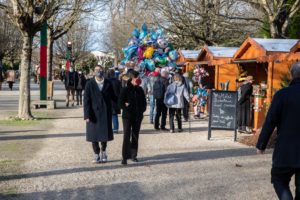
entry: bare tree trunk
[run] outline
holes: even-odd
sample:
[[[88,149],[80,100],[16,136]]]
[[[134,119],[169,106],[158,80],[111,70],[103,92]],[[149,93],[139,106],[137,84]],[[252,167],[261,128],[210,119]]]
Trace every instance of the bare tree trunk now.
[[[48,66],[47,68],[48,72],[47,70],[48,76],[48,81],[52,81],[52,77],[53,65],[53,49],[54,41],[51,35],[51,33],[49,34],[50,29],[49,31],[48,29],[48,36],[47,41],[48,39],[47,46],[48,44],[47,49],[47,58]]]
[[[281,38],[281,36],[279,34],[278,25],[275,21],[271,21],[270,24],[270,30],[271,38]]]
[[[31,113],[30,102],[31,102],[30,95],[30,72],[32,53],[32,48],[33,36],[30,35],[25,33],[23,36],[23,43],[21,59],[21,74],[20,78],[19,99],[19,104],[18,117],[21,119],[32,119],[33,117]]]

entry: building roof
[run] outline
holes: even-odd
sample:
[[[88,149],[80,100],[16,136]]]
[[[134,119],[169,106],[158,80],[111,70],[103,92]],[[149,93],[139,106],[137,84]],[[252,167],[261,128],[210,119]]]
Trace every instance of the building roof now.
[[[297,39],[268,39],[256,38],[252,38],[253,40],[261,46],[268,51],[275,52],[290,52],[291,48],[295,46],[299,40]]]
[[[214,57],[222,57],[229,58],[233,57],[236,52],[239,49],[236,47],[219,47],[207,46],[208,50],[212,53]]]
[[[92,51],[91,53],[96,57],[109,57],[113,58],[115,56],[111,53],[109,53],[101,51]]]
[[[201,50],[180,50],[180,51],[182,54],[184,58],[191,59],[197,59],[199,54],[200,54]]]

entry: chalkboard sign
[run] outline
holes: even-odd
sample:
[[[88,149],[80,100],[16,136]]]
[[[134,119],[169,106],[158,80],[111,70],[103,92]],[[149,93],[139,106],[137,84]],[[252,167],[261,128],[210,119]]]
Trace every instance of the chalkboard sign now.
[[[225,130],[234,130],[235,132],[234,139],[236,142],[236,133],[237,111],[237,92],[225,91],[212,91],[210,98],[210,109],[209,126],[208,139],[212,138],[211,137],[211,131],[212,129]]]

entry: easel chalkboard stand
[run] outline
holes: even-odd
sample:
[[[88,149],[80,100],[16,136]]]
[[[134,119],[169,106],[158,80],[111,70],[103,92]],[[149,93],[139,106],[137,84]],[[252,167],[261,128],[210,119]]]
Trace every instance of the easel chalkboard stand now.
[[[231,129],[221,128],[216,128],[212,127],[212,119],[213,111],[212,113],[213,99],[213,93],[216,92],[224,92],[233,93],[235,92],[221,91],[212,91],[211,95],[209,99],[210,103],[210,113],[209,117],[208,132],[208,140],[210,140],[212,136],[212,130],[233,130],[231,127]],[[234,142],[238,141],[237,140],[237,110],[236,108],[235,110],[235,116],[234,121],[235,119],[234,127]],[[235,100],[236,104],[235,106],[237,109],[237,104],[238,100],[237,94],[236,92],[236,96]]]

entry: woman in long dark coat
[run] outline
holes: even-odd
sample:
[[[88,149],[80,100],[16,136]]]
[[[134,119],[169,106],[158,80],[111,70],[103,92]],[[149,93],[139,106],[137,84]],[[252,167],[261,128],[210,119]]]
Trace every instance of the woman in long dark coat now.
[[[145,95],[143,89],[139,85],[141,84],[141,80],[139,77],[139,72],[133,71],[130,78],[127,83],[126,87],[122,89],[119,99],[119,107],[123,110],[122,114],[124,135],[122,153],[123,161],[122,159],[122,164],[125,165],[127,164],[127,159],[131,159],[135,162],[138,162],[137,156],[138,152],[138,142],[140,129],[143,118],[143,113],[145,112],[147,104]]]
[[[96,66],[95,69],[95,77],[88,81],[85,88],[84,99],[84,118],[87,122],[86,127],[86,140],[93,143],[92,144],[95,155],[95,160],[93,161],[97,163],[102,162],[107,162],[107,156],[106,152],[107,142],[114,139],[113,135],[112,126],[112,106],[111,101],[117,101],[117,97],[115,95],[111,84],[108,80],[104,79],[104,72],[102,66]],[[100,151],[99,142],[101,142],[101,154],[99,157]]]

